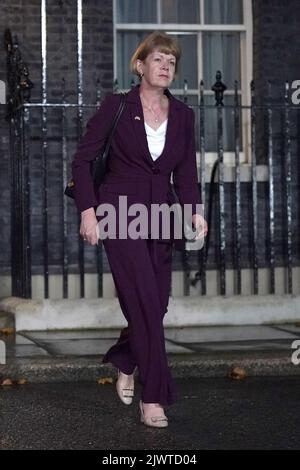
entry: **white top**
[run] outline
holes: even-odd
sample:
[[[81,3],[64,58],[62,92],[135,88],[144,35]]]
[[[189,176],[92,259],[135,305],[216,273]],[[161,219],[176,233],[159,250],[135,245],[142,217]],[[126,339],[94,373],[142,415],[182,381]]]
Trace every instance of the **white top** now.
[[[168,119],[166,119],[159,127],[156,131],[145,122],[145,129],[147,137],[148,144],[149,150],[153,160],[156,160],[162,153],[165,143],[165,139],[167,123]]]

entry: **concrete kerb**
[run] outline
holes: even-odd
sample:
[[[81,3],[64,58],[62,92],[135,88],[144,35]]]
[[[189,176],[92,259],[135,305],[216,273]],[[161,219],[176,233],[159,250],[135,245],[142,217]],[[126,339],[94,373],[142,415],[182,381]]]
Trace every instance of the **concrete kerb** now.
[[[187,379],[191,378],[210,377],[229,377],[231,370],[235,367],[243,367],[246,374],[246,378],[252,376],[300,376],[300,366],[294,366],[291,362],[290,357],[279,356],[281,355],[262,357],[238,357],[231,356],[217,357],[214,355],[202,355],[197,357],[170,357],[169,364],[174,378],[183,378]],[[45,360],[32,361],[28,360],[13,362],[0,367],[0,378],[10,377],[13,381],[24,377],[29,383],[47,383],[97,381],[101,378],[111,378],[116,379],[116,371],[113,366],[105,364],[101,364],[101,358],[82,358],[53,358]]]

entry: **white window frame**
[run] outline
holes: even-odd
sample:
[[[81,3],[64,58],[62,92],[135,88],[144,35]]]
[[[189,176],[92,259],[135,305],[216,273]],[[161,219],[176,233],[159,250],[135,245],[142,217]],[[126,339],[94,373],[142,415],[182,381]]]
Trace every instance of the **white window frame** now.
[[[183,24],[161,23],[161,2],[164,0],[157,0],[158,23],[117,23],[116,13],[117,11],[117,0],[113,0],[113,51],[114,77],[116,77],[117,63],[117,33],[120,31],[152,31],[158,29],[171,33],[177,34],[181,32],[197,34],[198,52],[198,84],[203,77],[202,60],[200,55],[202,50],[202,33],[207,31],[224,32],[240,32],[241,72],[241,89],[240,93],[242,106],[250,106],[251,100],[250,83],[252,79],[253,70],[252,66],[253,62],[253,55],[252,38],[253,34],[252,21],[252,2],[249,0],[243,0],[243,13],[244,23],[236,25],[216,24],[203,24],[204,16],[204,0],[198,0],[200,3],[200,18],[201,20],[199,24]],[[250,110],[243,110],[242,127],[243,151],[240,151],[240,163],[249,164],[251,153],[251,141]],[[224,163],[229,166],[235,165],[235,156],[234,152],[224,152]],[[205,152],[205,161],[207,165],[212,165],[217,158],[217,152]],[[188,88],[187,95],[199,95],[199,90]],[[172,94],[177,95],[183,95],[183,89],[172,89]],[[213,95],[212,91],[206,90],[204,95]],[[233,94],[233,90],[226,90],[225,95]],[[201,158],[197,154],[198,163]]]

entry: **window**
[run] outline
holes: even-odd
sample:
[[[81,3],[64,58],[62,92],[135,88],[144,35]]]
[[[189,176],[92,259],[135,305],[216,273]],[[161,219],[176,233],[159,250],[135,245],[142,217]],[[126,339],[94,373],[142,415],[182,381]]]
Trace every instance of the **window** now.
[[[214,104],[214,94],[211,90],[217,70],[222,71],[222,81],[228,86],[224,96],[224,105],[233,105],[234,81],[238,80],[240,104],[250,105],[250,82],[252,78],[252,19],[251,2],[247,0],[114,0],[114,57],[115,77],[121,90],[129,90],[133,78],[138,84],[138,78],[130,74],[129,67],[130,58],[138,43],[148,34],[157,28],[177,37],[183,47],[178,76],[170,88],[173,94],[182,99],[185,81],[187,81],[187,103],[195,107],[199,102],[200,93],[199,88],[200,80],[204,80],[205,105]],[[216,109],[207,109],[205,123],[206,159],[209,164],[216,158],[217,143],[216,132]],[[224,110],[224,158],[227,163],[234,162],[234,132],[233,113],[231,108]],[[248,122],[248,111],[243,111],[242,121],[241,148],[240,156],[242,161],[248,161],[250,141],[250,132]],[[197,136],[197,146],[199,143],[199,136]],[[199,116],[196,112],[197,121]]]

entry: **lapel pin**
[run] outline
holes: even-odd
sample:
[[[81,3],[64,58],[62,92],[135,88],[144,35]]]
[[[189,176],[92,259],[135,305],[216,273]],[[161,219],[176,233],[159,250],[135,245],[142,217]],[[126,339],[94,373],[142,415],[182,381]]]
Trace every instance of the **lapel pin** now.
[[[134,118],[135,120],[139,120],[142,119],[138,116],[135,116]]]

